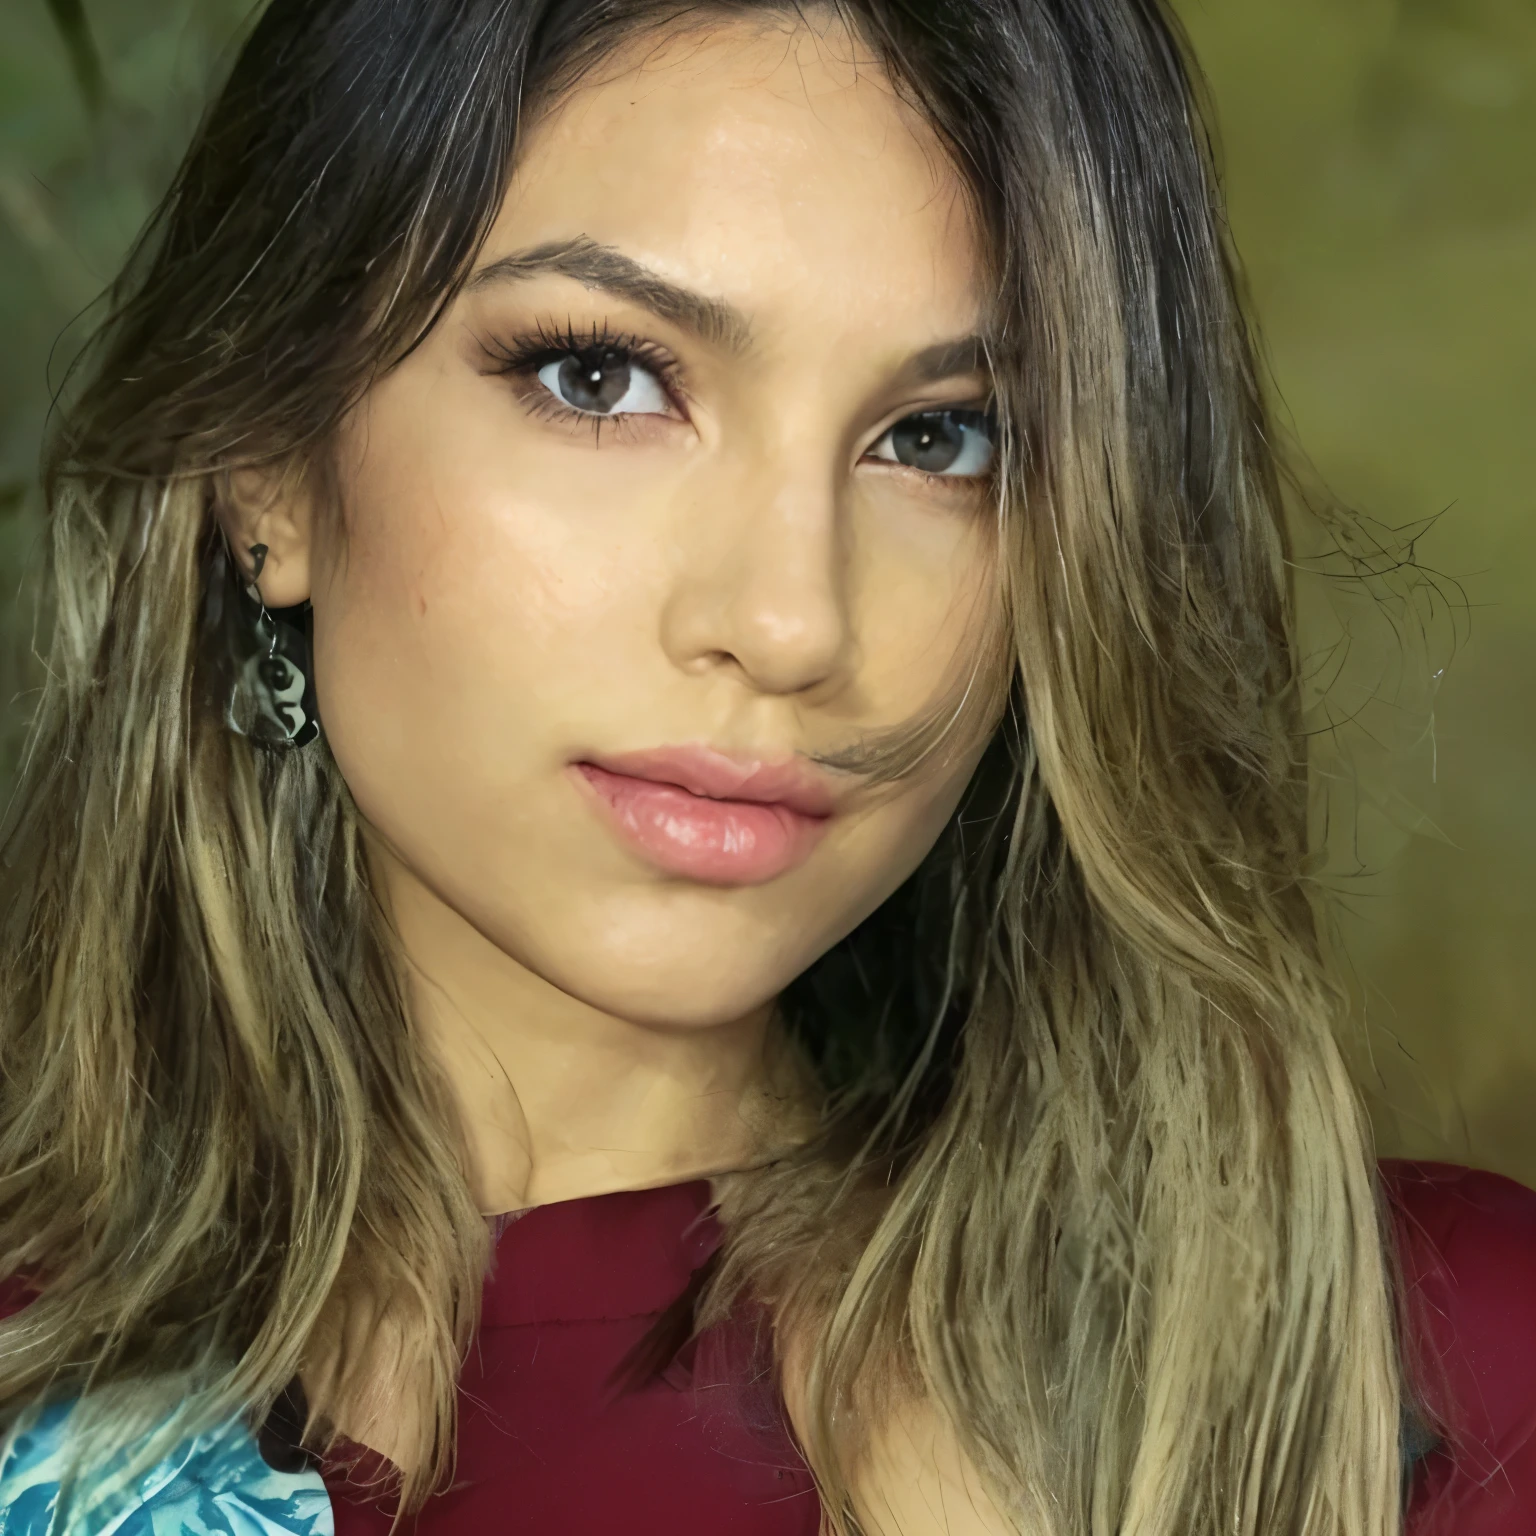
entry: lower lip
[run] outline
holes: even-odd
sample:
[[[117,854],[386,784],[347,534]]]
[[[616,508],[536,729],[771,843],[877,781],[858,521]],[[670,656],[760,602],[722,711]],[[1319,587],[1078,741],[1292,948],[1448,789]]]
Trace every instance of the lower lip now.
[[[705,884],[729,886],[765,884],[804,863],[826,830],[828,818],[810,816],[777,804],[706,798],[674,785],[614,773],[586,762],[574,765],[607,808],[620,833],[648,862],[666,872]]]

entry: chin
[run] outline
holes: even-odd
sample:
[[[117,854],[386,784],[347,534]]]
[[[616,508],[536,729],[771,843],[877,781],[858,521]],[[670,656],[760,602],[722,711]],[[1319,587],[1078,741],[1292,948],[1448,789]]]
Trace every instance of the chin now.
[[[667,1031],[716,1029],[756,1015],[854,924],[807,925],[786,913],[760,914],[732,907],[729,893],[699,889],[691,900],[657,902],[640,897],[592,903],[585,916],[505,933],[500,946],[518,962],[566,994],[599,1011],[648,1028]]]

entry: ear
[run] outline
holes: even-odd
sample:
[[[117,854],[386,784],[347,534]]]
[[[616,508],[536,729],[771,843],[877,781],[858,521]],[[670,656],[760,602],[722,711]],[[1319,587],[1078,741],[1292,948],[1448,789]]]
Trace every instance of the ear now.
[[[308,476],[291,465],[237,469],[221,477],[215,500],[215,514],[226,536],[240,570],[248,583],[256,570],[252,546],[265,545],[258,586],[263,603],[271,609],[294,607],[311,596],[311,541],[314,524],[313,494]]]

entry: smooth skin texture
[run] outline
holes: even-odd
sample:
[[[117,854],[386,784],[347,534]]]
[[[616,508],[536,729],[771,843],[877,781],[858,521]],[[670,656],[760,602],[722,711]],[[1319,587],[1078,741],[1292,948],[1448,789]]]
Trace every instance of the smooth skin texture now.
[[[707,884],[659,871],[622,840],[573,764],[592,757],[692,743],[769,764],[838,750],[922,716],[963,690],[997,612],[993,493],[985,475],[931,474],[891,460],[889,429],[916,411],[985,408],[989,388],[975,340],[985,324],[979,255],[960,184],[927,127],[841,29],[733,23],[623,51],[534,125],[472,279],[422,345],[370,390],[335,445],[340,508],[250,471],[237,477],[224,516],[236,547],[269,545],[260,587],[269,606],[313,599],[318,697],[326,735],[370,830],[370,852],[413,973],[415,1010],[460,1099],[481,1206],[489,1213],[739,1167],[793,1127],[801,1104],[771,1045],[773,1001],[785,985],[875,908],[916,866],[958,804],[981,744],[960,739],[893,786],[826,772],[837,809],[802,865],[760,885]],[[890,1458],[870,1489],[872,1530],[963,1532],[979,1501],[954,1498],[954,1450]],[[639,349],[617,417],[576,416],[557,397],[560,336]],[[899,1432],[945,1442],[922,1416]],[[387,1424],[357,1434],[387,1453]]]

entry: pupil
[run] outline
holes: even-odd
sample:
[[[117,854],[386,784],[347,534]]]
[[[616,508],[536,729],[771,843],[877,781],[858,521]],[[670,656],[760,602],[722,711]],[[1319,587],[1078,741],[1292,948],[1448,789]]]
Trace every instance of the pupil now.
[[[614,350],[598,353],[572,354],[562,362],[558,377],[561,391],[568,403],[580,410],[601,414],[609,412],[625,396],[630,384],[630,363],[624,355]]]
[[[899,422],[892,430],[892,443],[898,462],[932,473],[939,473],[949,468],[959,456],[964,445],[964,427],[949,411],[918,414]]]

